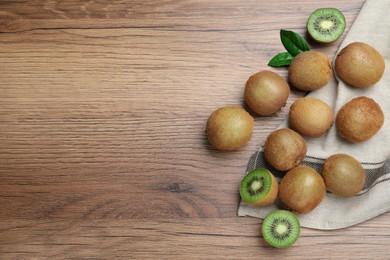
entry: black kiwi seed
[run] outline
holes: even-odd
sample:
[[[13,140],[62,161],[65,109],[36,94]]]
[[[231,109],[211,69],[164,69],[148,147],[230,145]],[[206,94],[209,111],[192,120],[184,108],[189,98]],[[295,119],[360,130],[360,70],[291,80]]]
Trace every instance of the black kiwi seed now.
[[[309,34],[315,41],[323,43],[328,43],[333,42],[340,38],[344,31],[346,26],[346,22],[343,13],[339,10],[335,8],[319,8],[312,13],[309,17],[307,23],[307,29]]]
[[[262,226],[262,233],[263,237],[267,243],[274,247],[279,248],[285,248],[291,245],[296,242],[300,235],[300,223],[298,219],[295,214],[289,211],[285,210],[276,210],[271,212],[264,218]]]

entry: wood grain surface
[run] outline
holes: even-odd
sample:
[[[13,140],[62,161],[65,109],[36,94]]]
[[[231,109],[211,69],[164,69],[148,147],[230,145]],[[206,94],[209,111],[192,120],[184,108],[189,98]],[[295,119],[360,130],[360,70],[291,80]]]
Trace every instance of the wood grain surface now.
[[[279,37],[279,29],[291,29],[305,36],[305,24],[308,16],[315,8],[324,7],[324,1],[275,1],[227,0],[211,1],[177,0],[88,1],[33,0],[29,1],[0,1],[0,259],[185,259],[261,259],[268,257],[292,259],[389,258],[390,230],[389,213],[350,228],[332,231],[304,229],[298,243],[286,250],[276,250],[265,244],[260,235],[261,219],[236,217],[239,200],[238,186],[250,157],[262,144],[266,136],[280,124],[285,117],[288,106],[270,117],[255,116],[255,127],[252,139],[244,148],[231,152],[216,151],[207,142],[204,131],[206,120],[212,111],[223,105],[243,105],[243,86],[250,75],[262,69],[270,69],[286,77],[286,68],[272,69],[266,66],[268,60],[283,49]],[[325,5],[339,8],[346,16],[348,31],[365,0],[330,1]],[[328,45],[317,45],[309,40],[310,45],[332,57],[341,41]],[[293,90],[288,101],[288,105],[304,93]]]

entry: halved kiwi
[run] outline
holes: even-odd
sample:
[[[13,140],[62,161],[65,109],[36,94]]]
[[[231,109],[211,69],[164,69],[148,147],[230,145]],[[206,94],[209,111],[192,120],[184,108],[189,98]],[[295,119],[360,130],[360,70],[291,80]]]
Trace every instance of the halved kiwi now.
[[[296,215],[290,211],[282,210],[276,210],[269,213],[264,219],[262,225],[262,233],[264,240],[272,246],[278,248],[285,248],[291,245],[296,242],[300,235],[300,223]]]
[[[278,182],[270,171],[264,168],[258,168],[251,171],[247,174],[243,178],[240,185],[240,195],[243,201],[250,205],[255,206],[266,206],[272,204],[275,200],[277,196],[278,192]]]
[[[307,23],[307,28],[308,32],[312,39],[318,42],[324,43],[328,43],[333,42],[340,38],[344,31],[346,27],[346,21],[344,16],[342,12],[335,8],[319,8],[312,13],[309,17]]]

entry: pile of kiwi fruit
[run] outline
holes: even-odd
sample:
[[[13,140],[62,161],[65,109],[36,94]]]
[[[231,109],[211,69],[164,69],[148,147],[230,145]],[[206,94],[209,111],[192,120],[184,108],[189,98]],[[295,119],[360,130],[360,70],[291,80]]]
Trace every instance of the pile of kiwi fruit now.
[[[282,249],[291,245],[299,238],[300,230],[298,214],[308,214],[320,204],[328,191],[337,197],[348,198],[356,196],[363,189],[365,182],[365,170],[357,159],[347,154],[333,154],[326,159],[321,172],[302,164],[307,152],[306,138],[316,138],[326,135],[330,128],[334,126],[341,141],[356,143],[368,141],[379,131],[384,123],[384,114],[379,104],[368,96],[359,96],[352,99],[342,106],[336,115],[330,106],[321,99],[308,96],[296,99],[290,107],[288,117],[288,127],[275,130],[268,135],[263,146],[264,157],[270,168],[259,167],[249,172],[242,179],[239,189],[240,197],[245,203],[254,207],[268,206],[278,201],[281,208],[268,214],[263,220],[262,229],[263,238],[272,246]],[[285,106],[290,93],[290,85],[296,89],[308,92],[320,89],[328,84],[334,73],[351,88],[371,88],[379,81],[384,73],[384,57],[373,47],[363,42],[354,42],[342,49],[335,58],[334,69],[326,54],[313,50],[303,51],[294,57],[289,67],[287,80],[271,70],[262,70],[250,76],[245,85],[243,97],[246,105],[259,116],[268,116],[274,114]],[[252,137],[254,122],[254,117],[241,106],[224,106],[212,112],[206,123],[206,136],[212,146],[219,150],[236,150],[246,145]],[[346,25],[343,13],[336,8],[319,8],[311,14],[307,22],[307,32],[315,42],[328,43],[338,40],[344,32]],[[283,172],[283,178],[276,178],[272,171]]]

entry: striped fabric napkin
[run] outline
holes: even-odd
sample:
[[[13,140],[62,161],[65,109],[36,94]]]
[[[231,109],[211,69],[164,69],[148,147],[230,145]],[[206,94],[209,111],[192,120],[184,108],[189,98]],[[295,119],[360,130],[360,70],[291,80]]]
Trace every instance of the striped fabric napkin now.
[[[311,92],[308,96],[319,98],[332,107],[335,115],[342,106],[354,97],[365,96],[372,98],[380,105],[385,115],[385,120],[384,124],[378,133],[368,141],[355,144],[345,141],[338,136],[334,124],[327,134],[319,138],[305,138],[308,146],[307,156],[302,164],[310,166],[321,172],[325,159],[336,153],[343,153],[351,155],[360,161],[365,169],[366,175],[366,180],[363,190],[357,195],[351,198],[339,198],[328,192],[320,205],[308,214],[298,214],[302,226],[317,229],[337,229],[355,225],[373,218],[390,210],[390,67],[390,15],[390,0],[367,0],[362,8],[350,30],[340,46],[340,50],[350,43],[355,42],[364,42],[374,47],[384,56],[386,67],[385,72],[381,80],[371,88],[365,89],[352,88],[334,76],[326,86],[318,90]],[[269,212],[278,208],[278,202],[271,206],[265,207],[252,207],[241,201],[238,210],[238,215],[262,218]],[[250,159],[247,166],[247,172],[258,167],[267,167],[261,147]],[[283,176],[283,172],[273,172],[279,179]],[[278,128],[288,127],[287,119]]]

